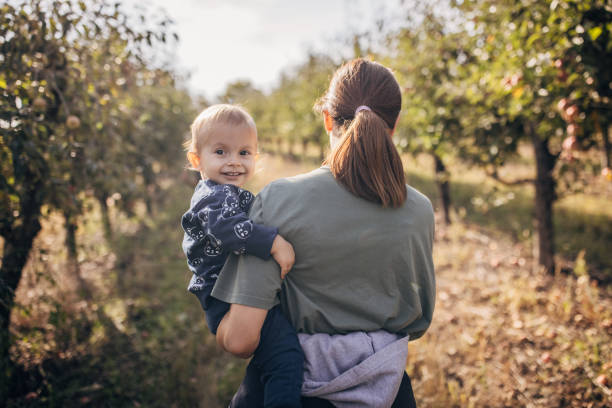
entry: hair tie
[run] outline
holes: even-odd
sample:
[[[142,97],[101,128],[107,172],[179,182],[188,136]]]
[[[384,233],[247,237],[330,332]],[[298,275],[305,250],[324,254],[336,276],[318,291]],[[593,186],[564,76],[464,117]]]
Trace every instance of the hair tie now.
[[[362,111],[363,110],[372,111],[371,108],[365,105],[361,105],[356,108],[355,113],[354,115],[356,116],[358,112]]]

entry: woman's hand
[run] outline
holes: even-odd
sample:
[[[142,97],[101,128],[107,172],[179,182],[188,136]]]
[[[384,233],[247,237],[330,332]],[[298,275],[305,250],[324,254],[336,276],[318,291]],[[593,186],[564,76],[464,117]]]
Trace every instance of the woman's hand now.
[[[295,260],[295,253],[292,245],[287,241],[279,234],[277,234],[273,242],[271,250],[271,254],[275,260],[279,265],[281,269],[281,279],[284,279],[287,274],[294,264]]]

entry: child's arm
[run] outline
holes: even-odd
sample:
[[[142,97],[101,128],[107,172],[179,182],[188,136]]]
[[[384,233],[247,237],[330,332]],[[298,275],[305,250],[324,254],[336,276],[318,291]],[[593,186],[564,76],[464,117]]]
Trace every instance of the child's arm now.
[[[284,278],[294,264],[295,256],[292,245],[279,235],[277,228],[269,227],[252,222],[247,216],[243,206],[239,202],[238,190],[235,186],[217,185],[210,194],[203,198],[194,208],[195,212],[191,217],[199,223],[197,230],[201,231],[201,239],[208,239],[207,246],[213,246],[209,249],[213,254],[215,247],[221,247],[237,253],[247,253],[257,256],[262,259],[267,259],[272,255],[281,268],[281,277]]]
[[[207,206],[198,211],[197,217],[200,221],[203,230],[210,244],[221,246],[225,249],[238,253],[248,253],[267,260],[270,256],[273,244],[279,229],[254,223],[250,220],[245,211],[240,205],[236,186],[218,185],[208,198],[208,202],[212,201],[216,204]]]
[[[287,241],[279,234],[277,234],[273,242],[271,250],[271,254],[279,265],[281,269],[281,279],[284,279],[287,274],[292,267],[295,261],[295,255],[294,250],[292,245]]]

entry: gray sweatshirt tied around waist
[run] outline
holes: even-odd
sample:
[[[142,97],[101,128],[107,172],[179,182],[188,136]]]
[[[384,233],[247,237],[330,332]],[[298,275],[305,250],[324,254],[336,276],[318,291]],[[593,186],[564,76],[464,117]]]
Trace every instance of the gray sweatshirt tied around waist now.
[[[305,356],[304,379],[302,390],[302,396],[324,398],[340,408],[390,408],[399,389],[406,364],[409,336],[401,336],[380,330],[373,332],[355,332],[343,335],[333,335],[321,333],[311,335],[302,333],[298,335]]]

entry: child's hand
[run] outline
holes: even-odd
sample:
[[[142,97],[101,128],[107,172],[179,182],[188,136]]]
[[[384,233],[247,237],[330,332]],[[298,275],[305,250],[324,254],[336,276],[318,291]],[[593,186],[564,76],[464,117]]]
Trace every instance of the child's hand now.
[[[277,234],[273,242],[271,250],[271,254],[275,260],[281,268],[281,278],[284,279],[287,274],[292,267],[295,261],[295,255],[293,247],[289,242],[284,239],[281,235]]]

